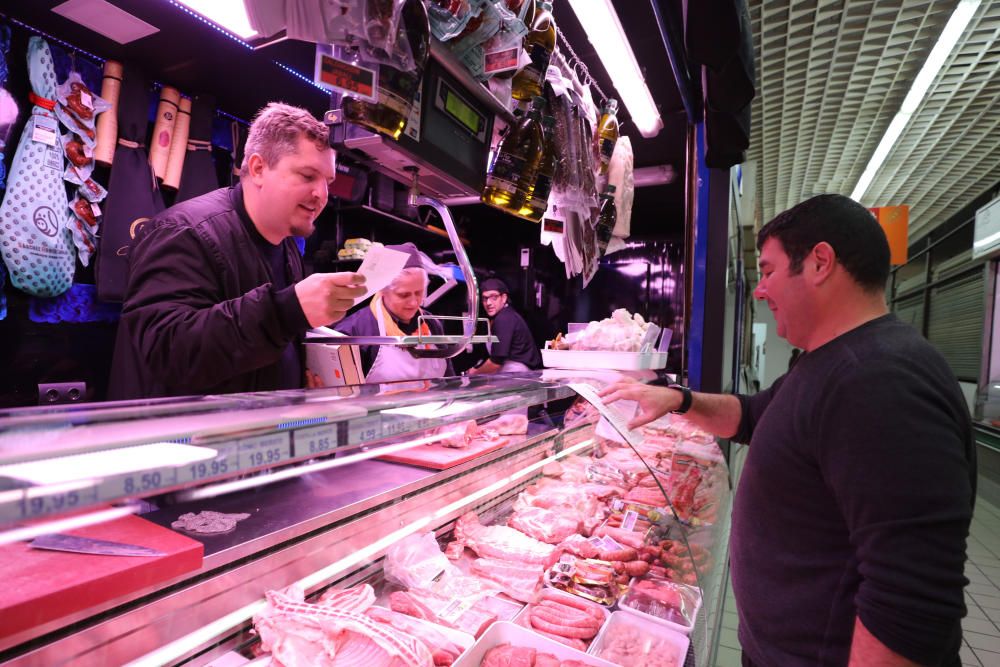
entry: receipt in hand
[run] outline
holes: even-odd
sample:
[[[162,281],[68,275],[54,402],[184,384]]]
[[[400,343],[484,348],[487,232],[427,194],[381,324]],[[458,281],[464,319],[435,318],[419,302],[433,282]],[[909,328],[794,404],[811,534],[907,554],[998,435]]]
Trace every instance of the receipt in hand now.
[[[365,276],[366,280],[365,285],[366,293],[354,300],[355,305],[369,298],[376,292],[386,287],[403,269],[409,257],[407,253],[386,248],[379,244],[375,244],[368,251],[360,267],[357,272]]]

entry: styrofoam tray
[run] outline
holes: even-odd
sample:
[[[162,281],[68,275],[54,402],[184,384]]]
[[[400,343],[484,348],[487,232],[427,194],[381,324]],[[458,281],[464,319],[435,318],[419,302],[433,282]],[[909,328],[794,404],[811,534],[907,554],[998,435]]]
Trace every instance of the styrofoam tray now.
[[[618,602],[618,609],[622,611],[650,621],[658,625],[667,627],[683,634],[688,635],[692,632],[694,626],[702,603],[702,595],[699,588],[676,582],[670,582],[696,590],[698,593],[695,603],[694,609],[691,614],[690,625],[685,625],[655,616],[634,608],[627,604],[629,598],[632,592],[633,584],[640,578],[633,578],[629,585],[628,590],[620,598]]]
[[[470,650],[466,651],[453,667],[479,667],[489,649],[502,644],[534,648],[542,652],[553,655],[561,661],[573,660],[595,667],[615,667],[612,663],[576,650],[540,635],[530,630],[510,622],[497,622],[492,625],[480,638]]]
[[[597,369],[630,371],[662,369],[666,367],[668,354],[661,352],[650,352],[646,353],[634,352],[604,351],[553,350],[545,348],[541,350],[544,366],[551,368],[578,369]]]
[[[580,601],[600,611],[604,618],[601,628],[605,625],[612,614],[606,607],[584,599],[580,597],[552,587],[546,588],[559,598],[565,598],[570,601]],[[530,619],[530,609],[536,605],[528,603],[520,612],[514,620],[517,625],[532,630]],[[589,645],[594,639],[589,640],[583,640]]]
[[[605,647],[605,642],[609,632],[618,627],[625,626],[636,629],[641,634],[641,643],[644,655],[655,651],[662,657],[669,657],[673,659],[676,667],[684,666],[690,642],[689,637],[682,633],[671,630],[640,616],[620,611],[615,611],[604,625],[587,652],[596,658]],[[633,667],[631,663],[623,662],[621,667]],[[659,641],[661,645],[655,646],[654,641]],[[658,660],[661,665],[663,660]]]

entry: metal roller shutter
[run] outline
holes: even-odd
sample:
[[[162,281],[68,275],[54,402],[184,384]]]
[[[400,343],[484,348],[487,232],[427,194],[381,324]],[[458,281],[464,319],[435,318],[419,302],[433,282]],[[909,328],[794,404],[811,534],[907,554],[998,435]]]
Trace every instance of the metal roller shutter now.
[[[972,271],[931,289],[927,337],[940,350],[959,380],[974,382],[978,381],[981,359],[984,310],[984,274],[982,268],[978,267]]]
[[[924,304],[923,293],[898,300],[893,305],[893,311],[901,321],[911,324],[916,330],[923,334],[923,320]]]

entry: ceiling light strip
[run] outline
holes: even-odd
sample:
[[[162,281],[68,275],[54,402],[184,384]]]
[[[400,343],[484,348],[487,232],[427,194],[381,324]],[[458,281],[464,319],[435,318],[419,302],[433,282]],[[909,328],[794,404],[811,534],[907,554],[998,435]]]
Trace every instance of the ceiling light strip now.
[[[960,0],[924,64],[918,73],[900,107],[879,143],[851,194],[851,198],[860,202],[913,115],[917,110],[926,94],[980,5],[982,0]]]
[[[657,135],[663,126],[662,120],[622,26],[610,0],[568,0],[605,68],[634,123],[643,137],[649,138]]]

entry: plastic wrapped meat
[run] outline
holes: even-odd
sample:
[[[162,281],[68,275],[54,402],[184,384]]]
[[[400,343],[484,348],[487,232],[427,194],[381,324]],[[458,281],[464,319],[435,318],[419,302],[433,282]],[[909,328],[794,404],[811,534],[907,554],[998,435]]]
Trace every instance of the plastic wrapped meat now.
[[[426,645],[417,639],[355,611],[344,611],[325,605],[309,604],[302,601],[301,591],[291,590],[286,592],[270,591],[266,592],[267,604],[254,618],[254,625],[261,638],[262,648],[273,655],[273,663],[287,667],[386,667],[404,665],[408,667],[430,667],[434,664],[432,656]]]
[[[452,641],[439,630],[435,629],[433,625],[421,622],[410,616],[379,607],[372,607],[366,611],[366,615],[384,625],[391,627],[419,640],[430,650],[435,666],[445,667],[454,663],[465,649]]]
[[[499,435],[522,435],[527,433],[528,427],[528,419],[525,414],[503,414],[488,424],[488,428],[495,431]]]
[[[578,532],[580,528],[580,519],[573,516],[560,513],[559,511],[536,507],[529,507],[515,512],[508,521],[509,526],[529,536],[549,544],[558,544],[570,536]]]
[[[511,597],[522,602],[530,602],[534,597],[541,581],[544,571],[541,565],[533,565],[518,561],[511,562],[492,558],[479,558],[472,563],[472,571],[478,576],[499,584],[504,592]]]
[[[611,317],[597,322],[591,321],[584,330],[564,338],[568,343],[568,349],[577,350],[593,350],[638,352],[644,336],[649,325],[640,314],[631,315],[624,309],[618,309],[613,312]]]
[[[668,641],[629,625],[620,624],[608,628],[597,656],[601,658],[625,667],[679,667],[673,654],[675,650]]]
[[[511,561],[520,561],[526,563],[547,565],[556,552],[555,548],[509,527],[501,526],[483,526],[475,513],[470,512],[457,519],[454,531],[456,541],[475,551],[479,556]]]

